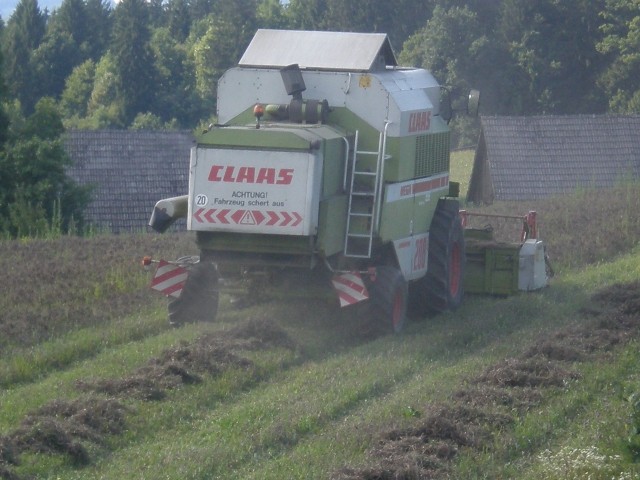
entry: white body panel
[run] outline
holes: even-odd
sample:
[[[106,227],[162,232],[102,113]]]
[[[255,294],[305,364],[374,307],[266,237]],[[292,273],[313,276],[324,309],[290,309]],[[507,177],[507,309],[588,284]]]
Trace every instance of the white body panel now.
[[[544,246],[542,240],[530,239],[525,241],[520,250],[519,259],[519,269],[518,286],[519,290],[527,291],[536,290],[545,287],[548,281],[546,270],[544,251]]]
[[[426,274],[428,266],[428,252],[429,234],[426,233],[397,240],[393,242],[396,255],[400,268],[404,277],[408,281],[420,278]]]
[[[385,186],[385,203],[390,203],[398,201],[422,196],[424,201],[430,201],[432,194],[445,195],[449,189],[449,174],[441,174],[428,177],[389,184]]]
[[[295,63],[308,68],[335,71],[368,71],[378,68],[384,69],[386,65],[398,65],[386,34],[378,33],[334,32],[259,29],[240,60],[239,65],[245,66],[283,68]]]
[[[318,221],[318,210],[322,162],[320,157],[308,152],[294,152],[201,148],[193,147],[191,155],[188,224],[188,230],[295,235],[312,235],[316,233]]]
[[[307,88],[302,94],[305,99],[327,100],[330,107],[345,107],[361,118],[378,131],[384,131],[385,121],[391,121],[387,134],[393,137],[424,134],[429,130],[433,116],[439,115],[440,89],[436,81],[428,71],[421,69],[389,69],[381,72],[362,73],[356,72],[332,72],[303,70],[302,75]],[[237,67],[229,70],[220,78],[218,85],[218,122],[224,125],[241,113],[257,103],[268,104],[288,104],[291,99],[286,93],[279,69],[274,69]]]

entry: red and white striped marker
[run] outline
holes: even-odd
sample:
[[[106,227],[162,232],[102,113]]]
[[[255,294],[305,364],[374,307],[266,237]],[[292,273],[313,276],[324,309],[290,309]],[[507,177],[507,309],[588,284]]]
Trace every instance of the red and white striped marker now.
[[[341,307],[352,305],[368,299],[369,295],[368,291],[359,273],[355,272],[343,273],[332,278],[332,284],[338,295]]]
[[[166,295],[178,298],[181,293],[188,276],[188,271],[184,268],[178,265],[172,264],[164,260],[160,260],[154,276],[151,282],[150,288],[160,292]]]

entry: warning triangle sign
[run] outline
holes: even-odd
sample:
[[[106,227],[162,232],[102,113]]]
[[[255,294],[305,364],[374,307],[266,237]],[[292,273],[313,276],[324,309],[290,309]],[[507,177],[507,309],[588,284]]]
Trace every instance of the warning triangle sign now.
[[[256,222],[254,217],[251,211],[247,210],[241,218],[239,223],[242,225],[256,225]]]

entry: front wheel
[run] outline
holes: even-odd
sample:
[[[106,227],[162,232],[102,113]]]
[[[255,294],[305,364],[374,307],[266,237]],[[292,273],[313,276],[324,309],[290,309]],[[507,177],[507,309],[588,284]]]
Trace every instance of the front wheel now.
[[[463,283],[466,252],[465,251],[464,233],[459,214],[458,201],[440,199],[431,224],[429,235],[428,270],[427,275],[412,285],[412,303],[420,313],[439,313],[449,310],[456,310],[462,302],[464,292]]]
[[[399,333],[403,328],[406,318],[408,299],[408,288],[407,283],[399,269],[389,266],[381,266],[376,268],[375,275],[371,278],[369,287],[370,303],[370,314],[374,322],[386,328],[390,326],[393,333]]]
[[[218,274],[216,266],[210,262],[202,261],[193,266],[190,270],[181,294],[178,298],[170,300],[168,307],[169,322],[173,325],[179,325],[189,322],[210,322],[214,321],[217,314],[219,300],[218,283]]]

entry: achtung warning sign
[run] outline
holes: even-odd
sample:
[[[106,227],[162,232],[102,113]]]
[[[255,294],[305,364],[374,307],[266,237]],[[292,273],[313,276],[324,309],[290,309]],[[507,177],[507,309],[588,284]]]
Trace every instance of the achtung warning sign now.
[[[243,215],[240,221],[241,226],[242,225],[256,225],[256,222],[254,217],[250,210],[247,210]]]
[[[315,154],[306,152],[218,149],[197,147],[192,150],[190,193],[189,229],[195,230],[296,235],[309,235],[316,232],[319,200],[321,160]]]

